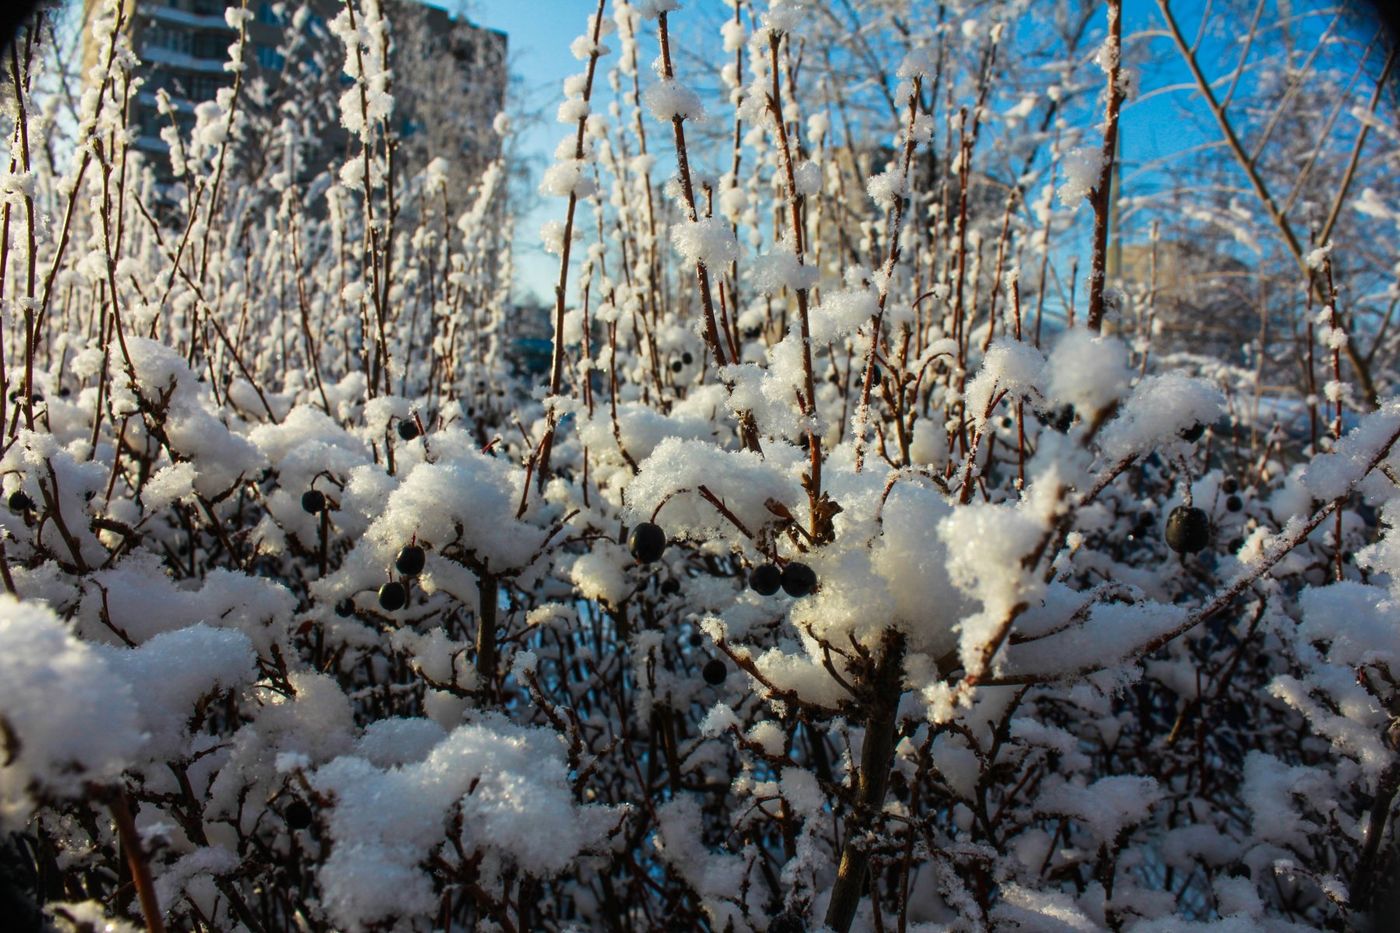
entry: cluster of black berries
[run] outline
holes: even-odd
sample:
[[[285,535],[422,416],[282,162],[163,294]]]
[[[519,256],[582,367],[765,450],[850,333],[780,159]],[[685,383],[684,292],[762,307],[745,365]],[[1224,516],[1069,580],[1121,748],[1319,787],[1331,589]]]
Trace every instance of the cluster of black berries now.
[[[799,562],[791,561],[780,567],[773,563],[764,563],[754,568],[749,577],[749,585],[757,593],[764,596],[774,595],[780,587],[788,596],[795,598],[803,597],[813,592],[817,586],[817,578],[815,572],[807,565]]]
[[[395,559],[395,569],[406,578],[417,577],[424,569],[426,562],[425,550],[417,544],[408,544],[401,549]],[[405,607],[408,600],[408,589],[406,584],[398,580],[390,580],[380,587],[377,595],[380,606],[386,611],[393,612]]]
[[[791,597],[798,598],[811,594],[817,588],[817,578],[815,573],[808,565],[797,562],[789,562],[781,568],[773,563],[765,563],[753,569],[749,578],[750,587],[761,595],[768,596],[775,594],[780,588]],[[667,542],[665,532],[653,522],[642,522],[632,528],[627,541],[628,552],[641,563],[653,563],[660,559]]]

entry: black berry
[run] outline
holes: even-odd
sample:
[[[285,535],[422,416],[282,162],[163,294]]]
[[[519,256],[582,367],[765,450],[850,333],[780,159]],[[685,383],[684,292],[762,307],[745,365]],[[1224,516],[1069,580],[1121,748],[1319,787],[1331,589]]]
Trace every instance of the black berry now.
[[[354,600],[348,597],[337,602],[334,608],[336,615],[343,618],[347,618],[353,615],[355,610]]]
[[[775,564],[765,563],[753,569],[749,578],[749,584],[754,591],[763,596],[770,596],[776,593],[783,583],[783,572]]]
[[[688,640],[691,647],[698,647],[702,645],[704,640],[700,632],[694,631],[689,635]]]
[[[1074,422],[1075,412],[1071,404],[1067,404],[1051,408],[1037,412],[1037,416],[1043,425],[1059,433],[1067,433]]]
[[[33,510],[35,506],[33,501],[27,494],[20,490],[17,490],[8,496],[8,505],[11,510],[17,512],[25,512]]]
[[[682,361],[685,365],[689,365],[693,362],[694,358],[692,354],[688,351],[682,353]]]
[[[407,589],[402,583],[395,581],[390,581],[381,586],[378,591],[378,600],[381,608],[389,612],[397,611],[406,605],[408,596]]]
[[[781,587],[790,596],[796,598],[806,596],[815,589],[817,582],[816,574],[809,566],[796,562],[791,562],[784,567],[781,573]]]
[[[1193,443],[1199,440],[1202,436],[1206,426],[1200,422],[1196,422],[1192,426],[1182,429],[1179,433],[1180,439]]]
[[[425,553],[422,547],[410,544],[401,549],[395,559],[395,568],[403,575],[412,577],[421,573],[425,565]]]
[[[659,559],[666,545],[666,536],[660,527],[650,522],[641,522],[630,531],[627,543],[628,550],[635,559],[643,563],[653,563]]]
[[[311,825],[313,818],[313,812],[309,805],[297,799],[287,806],[284,811],[284,817],[287,825],[290,829],[297,830],[305,829]]]
[[[681,588],[679,581],[673,578],[668,578],[660,583],[660,592],[664,595],[675,595],[679,593]]]
[[[304,511],[310,514],[318,514],[324,511],[326,507],[326,499],[324,495],[321,491],[314,489],[309,489],[301,496],[301,505]]]
[[[671,372],[678,373],[683,369],[683,363],[678,359],[672,361],[670,365]]]
[[[401,439],[405,441],[411,441],[419,436],[420,432],[416,420],[411,418],[398,421],[397,432]]]
[[[1242,509],[1243,505],[1242,499],[1237,495],[1230,495],[1227,499],[1225,504],[1228,511],[1233,512],[1238,512]]]
[[[1205,512],[1199,508],[1184,506],[1178,506],[1171,511],[1166,524],[1165,535],[1167,545],[1179,553],[1195,553],[1204,549],[1209,539],[1209,522]]]
[[[1227,494],[1233,494],[1237,492],[1239,487],[1235,478],[1232,477],[1228,477],[1222,481],[1221,490]]]
[[[723,661],[719,659],[712,659],[703,666],[702,675],[706,683],[716,687],[721,684],[726,680],[728,673],[727,668]]]

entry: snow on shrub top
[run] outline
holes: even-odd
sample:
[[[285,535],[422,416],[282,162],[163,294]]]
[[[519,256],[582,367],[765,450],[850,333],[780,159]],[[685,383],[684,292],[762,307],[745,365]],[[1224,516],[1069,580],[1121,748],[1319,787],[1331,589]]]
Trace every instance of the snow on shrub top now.
[[[1047,393],[1053,401],[1072,404],[1083,419],[1088,420],[1119,399],[1128,386],[1130,376],[1126,346],[1116,337],[1098,335],[1083,328],[1077,327],[1064,332],[1047,359],[1048,386]]]
[[[319,871],[327,914],[335,926],[356,932],[397,916],[431,915],[437,904],[432,879],[420,866],[444,842],[455,811],[462,816],[460,843],[467,854],[480,853],[488,859],[483,872],[513,864],[536,876],[560,872],[584,850],[600,846],[622,815],[616,808],[575,804],[559,739],[552,730],[517,726],[495,715],[481,721],[458,726],[419,760],[384,768],[358,756],[342,756],[315,771],[309,778],[313,787],[335,800],[328,819],[333,848]]]
[[[28,821],[36,792],[66,797],[82,796],[89,781],[99,784],[115,780],[145,741],[136,699],[129,683],[96,648],[76,639],[47,607],[0,594],[0,728],[0,827],[17,830]]]
[[[802,496],[799,485],[775,461],[781,458],[782,448],[768,451],[767,460],[747,450],[729,451],[702,441],[668,438],[658,445],[627,488],[628,512],[633,521],[649,521],[655,508],[665,502],[655,520],[672,537],[704,542],[717,537],[729,540],[738,536],[734,527],[696,490],[705,485],[753,533],[775,517],[765,504],[770,499],[794,509]]]
[[[261,471],[267,461],[249,440],[231,430],[220,418],[207,386],[200,383],[179,354],[159,342],[138,337],[127,337],[126,342],[135,372],[135,383],[144,407],[164,412],[163,431],[174,451],[192,461],[196,466],[195,488],[201,495],[214,496],[225,491],[242,477],[250,477]],[[121,389],[127,380],[113,381],[113,405],[129,404],[134,412],[138,406],[128,390]]]
[[[159,762],[184,756],[189,736],[189,715],[200,699],[219,691],[242,688],[258,676],[252,643],[244,633],[198,624],[157,635],[138,648],[98,647],[113,672],[131,684],[148,742],[143,750],[146,757]]]
[[[1331,452],[1313,458],[1305,467],[1302,478],[1307,490],[1318,500],[1329,501],[1343,495],[1363,477],[1371,463],[1400,429],[1400,401],[1391,401],[1379,409],[1364,416],[1358,425],[1345,435]]]
[[[1223,395],[1205,380],[1192,378],[1180,373],[1168,373],[1145,377],[1134,389],[1120,412],[1103,430],[1099,448],[1110,462],[1146,452],[1156,445],[1176,441],[1179,433],[1198,424],[1211,424],[1221,415],[1224,405]]]

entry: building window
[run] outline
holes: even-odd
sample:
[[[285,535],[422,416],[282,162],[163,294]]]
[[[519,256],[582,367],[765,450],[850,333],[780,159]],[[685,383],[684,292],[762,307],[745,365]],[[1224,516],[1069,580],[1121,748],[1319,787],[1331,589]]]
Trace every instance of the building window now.
[[[225,59],[228,55],[229,37],[212,33],[200,33],[193,38],[192,53],[195,57],[211,59]]]
[[[274,48],[270,46],[258,45],[255,49],[256,58],[259,65],[264,69],[270,71],[281,71],[285,64],[285,57]]]

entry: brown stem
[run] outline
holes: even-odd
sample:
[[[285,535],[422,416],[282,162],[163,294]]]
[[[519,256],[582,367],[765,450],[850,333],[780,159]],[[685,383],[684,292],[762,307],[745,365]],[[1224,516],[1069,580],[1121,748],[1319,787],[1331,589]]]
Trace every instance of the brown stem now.
[[[1100,332],[1104,310],[1104,296],[1108,229],[1110,224],[1110,208],[1113,168],[1116,155],[1119,115],[1124,96],[1120,80],[1120,64],[1122,51],[1121,32],[1121,0],[1108,0],[1107,7],[1109,38],[1106,43],[1111,57],[1108,72],[1108,86],[1103,147],[1099,178],[1090,198],[1094,213],[1093,253],[1089,289],[1089,304],[1086,325],[1092,332]]]
[[[839,933],[849,931],[865,887],[869,860],[866,836],[873,830],[885,796],[895,743],[898,707],[902,688],[902,664],[905,646],[904,635],[888,629],[884,639],[883,653],[866,686],[869,692],[860,767],[857,779],[857,809],[849,824],[824,924]]]
[[[115,823],[122,848],[127,858],[141,908],[148,930],[152,933],[164,933],[165,929],[151,874],[143,853],[142,844],[123,790],[117,790],[109,794],[108,805]]]

